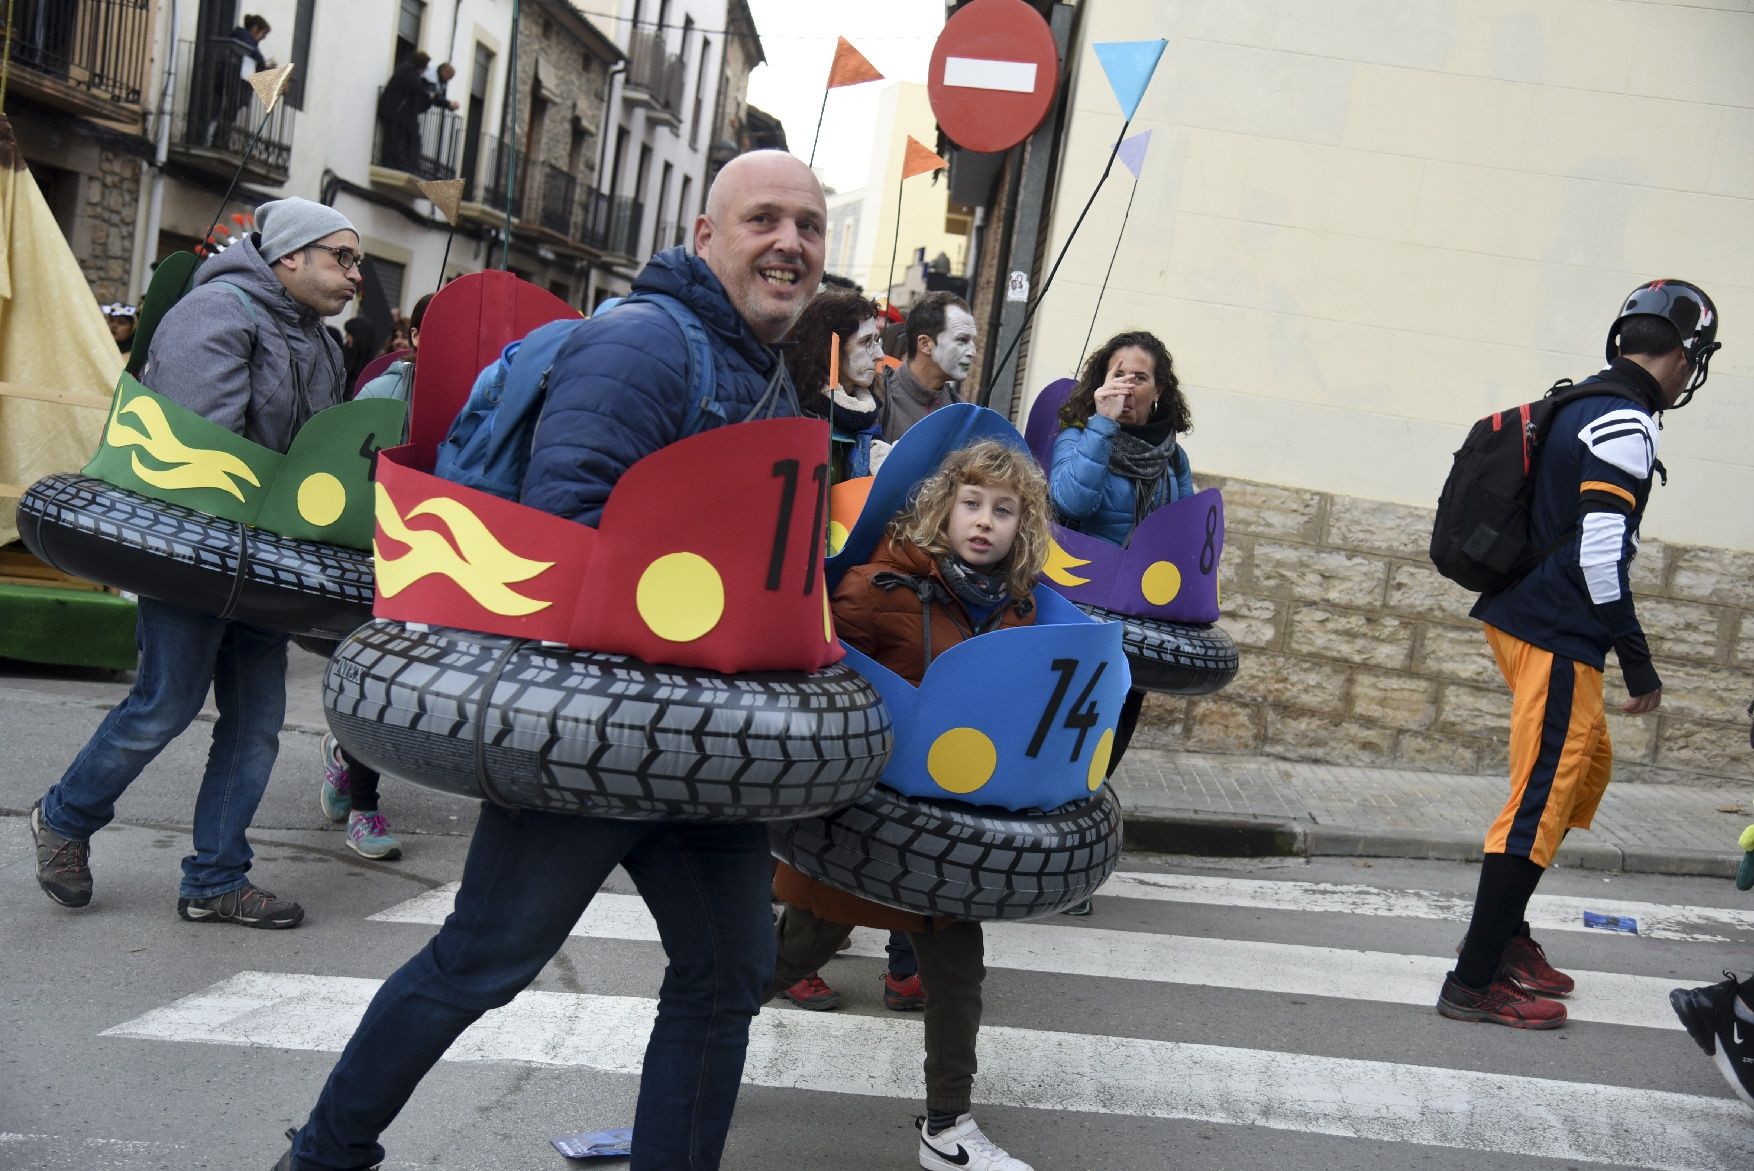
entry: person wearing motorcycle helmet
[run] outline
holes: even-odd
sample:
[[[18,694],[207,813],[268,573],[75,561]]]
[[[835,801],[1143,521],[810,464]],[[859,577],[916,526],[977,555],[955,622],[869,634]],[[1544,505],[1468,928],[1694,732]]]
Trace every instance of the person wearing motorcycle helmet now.
[[[1685,281],[1661,279],[1643,285],[1628,296],[1607,337],[1606,358],[1610,366],[1621,356],[1644,356],[1651,360],[1643,364],[1662,387],[1667,400],[1666,409],[1683,408],[1707,381],[1710,358],[1723,344],[1717,341],[1718,318],[1713,302],[1701,289]],[[1673,334],[1662,328],[1663,321],[1673,328]]]
[[[1608,366],[1570,390],[1553,411],[1530,476],[1528,515],[1532,546],[1548,551],[1524,577],[1479,599],[1473,609],[1513,696],[1509,749],[1510,796],[1486,834],[1473,917],[1436,1005],[1441,1016],[1541,1030],[1563,1026],[1574,979],[1551,965],[1525,919],[1528,902],[1568,831],[1588,828],[1611,776],[1612,753],[1604,712],[1603,671],[1608,650],[1616,655],[1629,695],[1619,710],[1634,715],[1652,713],[1662,701],[1662,687],[1633,603],[1628,577],[1653,477],[1667,477],[1657,456],[1661,412],[1686,404],[1706,379],[1718,329],[1716,308],[1704,292],[1686,281],[1654,279],[1625,298],[1607,337]]]

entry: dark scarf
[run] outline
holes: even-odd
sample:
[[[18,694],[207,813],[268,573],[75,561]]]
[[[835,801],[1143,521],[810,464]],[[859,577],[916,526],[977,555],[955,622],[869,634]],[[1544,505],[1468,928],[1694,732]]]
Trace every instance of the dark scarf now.
[[[990,617],[992,613],[1012,601],[1004,574],[985,573],[969,565],[953,554],[947,553],[937,559],[936,563],[941,575],[953,594],[970,608],[971,613]],[[979,622],[984,625],[985,617]]]
[[[1172,423],[1168,419],[1133,425],[1122,425],[1114,436],[1108,465],[1111,472],[1134,482],[1134,526],[1138,525],[1152,509],[1158,486],[1166,480],[1174,466],[1177,443]]]

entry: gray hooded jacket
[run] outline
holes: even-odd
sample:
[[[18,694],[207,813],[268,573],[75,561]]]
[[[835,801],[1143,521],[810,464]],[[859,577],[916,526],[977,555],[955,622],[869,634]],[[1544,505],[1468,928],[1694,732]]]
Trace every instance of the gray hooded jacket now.
[[[195,274],[195,287],[164,316],[152,338],[142,381],[155,391],[258,444],[285,453],[298,429],[311,415],[342,400],[344,368],[339,348],[324,328],[318,313],[294,300],[260,256],[254,234],[202,263]]]

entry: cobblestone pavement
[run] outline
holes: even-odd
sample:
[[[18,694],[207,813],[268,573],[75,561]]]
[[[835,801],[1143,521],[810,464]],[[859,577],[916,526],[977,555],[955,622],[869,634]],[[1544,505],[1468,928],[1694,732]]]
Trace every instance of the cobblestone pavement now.
[[[1481,837],[1507,798],[1507,781],[1502,775],[1463,776],[1403,770],[1302,763],[1268,758],[1180,753],[1140,748],[1130,751],[1113,781],[1128,816],[1129,842],[1141,847],[1232,854],[1356,855],[1465,859],[1478,857]],[[1754,781],[1710,787],[1624,782],[1610,785],[1590,831],[1573,833],[1559,853],[1559,865],[1656,873],[1731,875],[1740,858],[1735,838],[1754,818]]]

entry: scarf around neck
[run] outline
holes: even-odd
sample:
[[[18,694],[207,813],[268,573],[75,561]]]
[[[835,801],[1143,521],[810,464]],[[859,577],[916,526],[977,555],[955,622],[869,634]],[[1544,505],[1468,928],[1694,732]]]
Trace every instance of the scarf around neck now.
[[[1172,424],[1167,420],[1120,427],[1112,440],[1108,467],[1110,471],[1134,482],[1134,526],[1138,525],[1152,509],[1159,485],[1165,482],[1172,471],[1177,444]]]
[[[988,615],[1011,601],[1004,574],[989,574],[972,567],[953,554],[947,553],[936,559],[937,567],[952,593],[979,615]]]

